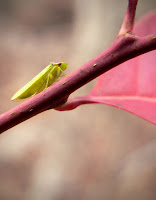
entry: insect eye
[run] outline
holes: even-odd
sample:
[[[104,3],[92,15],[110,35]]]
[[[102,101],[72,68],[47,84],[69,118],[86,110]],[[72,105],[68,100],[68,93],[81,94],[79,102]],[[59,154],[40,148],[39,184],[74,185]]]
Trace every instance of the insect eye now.
[[[60,63],[62,62],[58,63],[59,67],[62,63]]]
[[[54,62],[50,62],[50,63],[53,67],[54,63]]]

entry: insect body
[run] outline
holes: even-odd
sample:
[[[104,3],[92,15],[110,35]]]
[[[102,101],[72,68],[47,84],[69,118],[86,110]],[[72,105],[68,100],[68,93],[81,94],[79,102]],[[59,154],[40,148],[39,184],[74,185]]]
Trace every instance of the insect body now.
[[[53,84],[54,82],[58,81],[60,77],[65,76],[64,71],[67,68],[68,64],[63,62],[59,63],[51,63],[29,82],[23,87],[18,91],[15,93],[11,99],[11,100],[24,99],[30,97],[39,93],[45,89],[46,88]]]

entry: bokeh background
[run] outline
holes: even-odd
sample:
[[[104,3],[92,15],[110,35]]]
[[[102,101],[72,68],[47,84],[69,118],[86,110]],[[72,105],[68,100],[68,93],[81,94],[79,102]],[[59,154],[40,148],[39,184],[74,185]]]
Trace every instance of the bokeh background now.
[[[156,127],[152,124],[129,113],[106,105],[94,105],[84,105],[72,111],[62,112],[51,110],[40,114],[24,122],[0,135],[0,200],[87,200],[121,200],[140,199],[144,200],[148,199],[152,200],[156,199]],[[0,0],[0,83],[1,95],[0,114],[21,103],[9,101],[13,94],[52,61],[57,62],[63,61],[69,63],[68,74],[106,49],[115,40],[121,25],[126,10],[127,4],[126,0],[50,0]],[[156,9],[156,0],[140,0],[138,4],[136,19],[138,19],[147,12]],[[75,96],[89,93],[95,84],[95,80],[80,89],[73,94]]]

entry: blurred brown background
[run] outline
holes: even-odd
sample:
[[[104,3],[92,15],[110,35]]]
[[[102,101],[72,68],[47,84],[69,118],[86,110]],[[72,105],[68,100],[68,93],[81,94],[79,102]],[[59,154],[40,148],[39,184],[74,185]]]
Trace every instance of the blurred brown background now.
[[[73,200],[106,200],[135,199],[144,200],[148,199],[152,200],[156,199],[156,127],[152,124],[133,115],[124,111],[104,105],[94,105],[82,106],[72,111],[64,112],[60,112],[52,110],[45,112],[26,121],[0,135],[0,200]],[[0,57],[1,61],[0,72],[1,99],[0,112],[2,113],[19,104],[9,101],[13,94],[52,61],[57,62],[63,61],[69,63],[68,74],[103,51],[115,40],[121,25],[126,10],[127,0],[61,0],[31,0],[26,1],[20,0],[0,0]],[[136,19],[137,19],[149,11],[156,8],[156,0],[140,0],[138,5]],[[80,95],[89,93],[96,81],[93,81],[72,95]]]

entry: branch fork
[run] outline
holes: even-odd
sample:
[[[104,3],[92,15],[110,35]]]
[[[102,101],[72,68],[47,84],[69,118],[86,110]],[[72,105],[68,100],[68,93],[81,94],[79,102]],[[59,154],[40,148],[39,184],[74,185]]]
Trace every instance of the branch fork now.
[[[136,8],[138,0],[129,0],[128,7],[120,30],[117,38],[114,42],[108,49],[73,72],[68,76],[65,77],[40,93],[27,100],[23,103],[19,105],[5,113],[0,116],[0,133],[1,133],[14,126],[46,110],[54,108],[61,111],[73,109],[79,105],[82,99],[78,97],[68,98],[70,94],[87,83],[109,70],[126,61],[137,56],[156,49],[156,35],[151,35],[144,37],[137,37],[133,32],[134,21]],[[90,103],[90,100],[82,102],[80,104]]]

